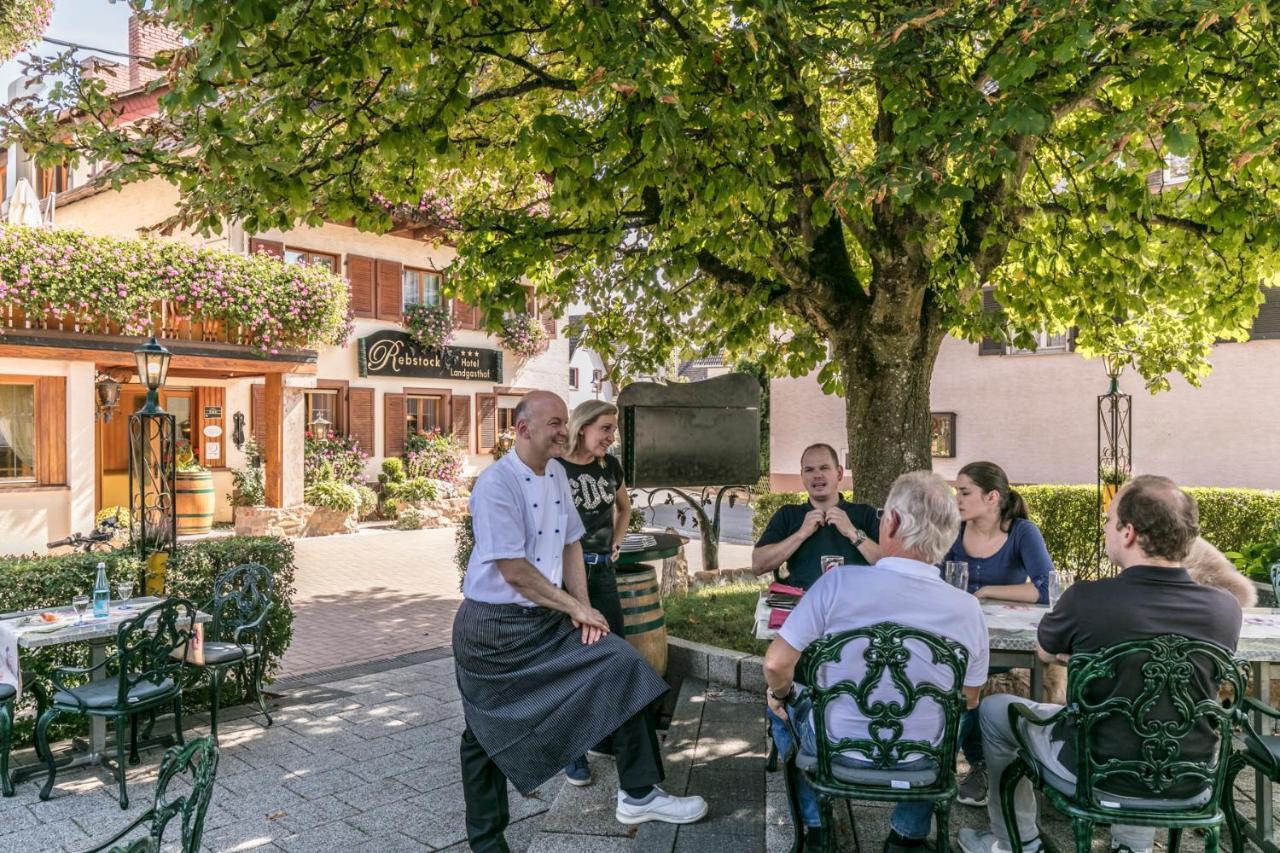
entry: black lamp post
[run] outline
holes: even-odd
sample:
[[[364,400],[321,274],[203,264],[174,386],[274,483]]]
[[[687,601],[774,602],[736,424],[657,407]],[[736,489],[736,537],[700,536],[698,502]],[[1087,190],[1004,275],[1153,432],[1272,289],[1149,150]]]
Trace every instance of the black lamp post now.
[[[1111,354],[1103,357],[1105,371],[1109,381],[1108,392],[1097,397],[1097,498],[1096,561],[1099,571],[1106,571],[1103,565],[1105,556],[1102,552],[1103,533],[1102,528],[1103,518],[1117,489],[1131,474],[1132,462],[1131,449],[1132,433],[1131,410],[1132,396],[1120,392],[1118,380],[1130,358],[1127,354]]]
[[[144,406],[129,419],[129,487],[131,516],[134,522],[135,545],[145,564],[150,554],[170,548],[176,542],[176,520],[174,500],[176,491],[176,418],[160,407],[158,394],[167,377],[171,354],[153,337],[135,353],[139,380],[148,390]],[[145,590],[150,594],[157,591],[152,579],[156,573],[149,567]],[[163,576],[161,572],[159,584],[162,592]]]

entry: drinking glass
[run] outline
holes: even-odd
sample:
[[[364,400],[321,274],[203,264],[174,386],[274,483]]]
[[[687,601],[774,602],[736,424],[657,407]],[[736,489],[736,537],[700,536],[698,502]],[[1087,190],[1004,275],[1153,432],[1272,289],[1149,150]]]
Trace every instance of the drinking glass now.
[[[1062,592],[1074,582],[1074,573],[1069,570],[1057,570],[1048,575],[1048,596],[1050,610],[1054,607],[1061,596]]]
[[[73,608],[77,614],[77,624],[83,624],[83,615],[89,606],[90,602],[90,597],[86,594],[77,594],[73,596],[71,603]]]
[[[946,561],[945,566],[945,577],[948,583],[963,591],[968,591],[968,564],[964,561]]]
[[[820,557],[820,566],[823,574],[838,566],[843,565],[845,561],[844,557],[839,555],[824,555]]]
[[[133,594],[134,583],[130,581],[123,581],[118,583],[116,587],[117,591],[118,601],[123,602],[129,600]]]

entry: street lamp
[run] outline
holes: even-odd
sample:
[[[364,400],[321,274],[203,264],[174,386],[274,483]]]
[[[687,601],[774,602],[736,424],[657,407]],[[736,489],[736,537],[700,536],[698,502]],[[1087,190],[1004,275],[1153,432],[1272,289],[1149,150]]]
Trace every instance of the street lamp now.
[[[134,352],[140,383],[147,388],[147,395],[143,412],[160,412],[158,392],[165,382],[172,354],[156,340],[154,334],[146,344]]]
[[[154,595],[163,593],[166,552],[176,541],[176,419],[159,406],[159,392],[166,380],[172,354],[153,337],[134,353],[140,382],[147,388],[145,405],[129,418],[129,492],[131,517],[137,525],[133,532],[135,546],[146,567],[143,586],[146,595]]]
[[[328,438],[332,423],[325,418],[323,414],[318,412],[310,425],[311,426],[312,436],[315,440],[323,441]]]

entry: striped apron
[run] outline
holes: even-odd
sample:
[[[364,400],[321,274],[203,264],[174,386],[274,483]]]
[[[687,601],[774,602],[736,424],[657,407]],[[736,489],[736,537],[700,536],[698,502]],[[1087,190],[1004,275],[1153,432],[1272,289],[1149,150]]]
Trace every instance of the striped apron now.
[[[547,608],[500,605],[464,600],[455,617],[452,640],[456,671],[466,722],[486,753],[518,790],[527,795],[667,691],[668,686],[623,638],[611,633],[592,645],[583,645],[580,632],[566,614]]]

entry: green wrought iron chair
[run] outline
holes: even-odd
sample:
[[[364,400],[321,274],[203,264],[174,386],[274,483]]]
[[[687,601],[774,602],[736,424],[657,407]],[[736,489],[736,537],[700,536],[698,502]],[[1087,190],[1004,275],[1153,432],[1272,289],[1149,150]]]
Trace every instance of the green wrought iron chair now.
[[[956,794],[955,761],[959,724],[966,705],[962,683],[968,663],[968,652],[960,643],[931,633],[887,622],[824,637],[807,647],[797,666],[796,681],[807,686],[813,702],[813,723],[818,754],[810,757],[795,749],[786,762],[786,784],[795,833],[794,853],[803,848],[804,832],[796,790],[798,773],[802,773],[818,796],[828,852],[834,849],[832,799],[847,799],[889,802],[931,801],[934,805],[939,853],[948,852],[950,809]],[[828,740],[826,714],[827,706],[844,696],[856,703],[858,714],[868,721],[868,737]],[[819,668],[841,659],[847,646],[860,639],[868,642],[861,654],[867,670],[858,681],[844,680],[819,688]],[[944,716],[940,743],[904,738],[904,721],[918,711],[922,703],[937,705]],[[913,681],[907,674],[907,664],[914,655],[928,655],[932,662],[945,668],[952,678],[948,685]],[[901,699],[872,698],[887,678]],[[849,758],[851,752],[860,763],[855,765]]]
[[[47,762],[48,774],[39,799],[48,800],[55,782],[57,766],[48,742],[48,729],[54,718],[62,713],[113,718],[115,731],[116,771],[121,809],[128,808],[126,784],[124,721],[131,721],[131,760],[137,762],[136,732],[138,715],[172,703],[176,736],[182,742],[181,676],[187,647],[192,636],[196,610],[192,602],[174,598],[155,605],[118,625],[116,636],[116,652],[95,667],[60,667],[50,675],[55,691],[49,705],[39,716],[36,728],[36,751]],[[77,686],[70,686],[65,679],[87,676],[92,680]]]
[[[14,797],[14,790],[9,771],[9,756],[11,745],[14,701],[16,697],[16,690],[9,684],[0,684],[0,792],[5,797]]]
[[[1073,654],[1068,665],[1067,705],[1044,719],[1023,704],[1009,706],[1010,725],[1020,745],[1018,755],[999,779],[1000,802],[1014,853],[1023,851],[1014,810],[1014,791],[1024,776],[1061,812],[1072,820],[1077,853],[1090,851],[1094,826],[1099,823],[1168,828],[1168,853],[1176,853],[1183,829],[1204,829],[1206,853],[1218,851],[1220,827],[1225,819],[1220,803],[1228,787],[1233,728],[1241,716],[1236,706],[1227,707],[1218,699],[1224,687],[1235,697],[1244,697],[1248,679],[1246,667],[1215,644],[1172,635],[1118,644],[1098,652]],[[1050,726],[1069,719],[1074,727],[1075,780],[1062,777],[1038,762],[1026,739],[1024,725]],[[1093,748],[1098,727],[1120,720],[1137,745],[1132,755],[1118,756]],[[1219,741],[1209,757],[1183,756],[1183,742],[1196,726],[1207,726]],[[1137,696],[1106,695],[1118,672],[1137,667],[1144,682]],[[1108,783],[1135,784],[1150,792],[1147,796],[1108,792]],[[1207,691],[1197,686],[1196,662],[1207,665],[1213,682]]]
[[[152,807],[107,841],[84,853],[100,853],[110,848],[110,853],[158,853],[166,829],[172,819],[181,816],[181,853],[195,853],[200,847],[205,816],[213,791],[219,756],[216,740],[211,735],[168,749],[161,763]],[[188,773],[190,777],[190,791],[170,797],[167,789],[176,776]],[[122,847],[110,847],[143,825],[147,827],[147,834]]]
[[[1280,561],[1275,561],[1269,568],[1269,574],[1273,595],[1274,607],[1280,608]]]
[[[263,694],[265,626],[272,605],[273,583],[270,571],[260,564],[248,563],[230,568],[215,580],[213,600],[207,609],[213,618],[207,629],[203,646],[203,663],[188,660],[188,666],[206,669],[209,673],[211,686],[211,734],[217,738],[218,717],[222,688],[227,671],[234,667],[238,670],[242,686],[252,687],[256,701],[269,726],[273,723]]]
[[[1245,697],[1241,703],[1240,725],[1243,736],[1243,749],[1238,749],[1232,754],[1225,788],[1223,792],[1222,805],[1230,838],[1232,853],[1243,853],[1245,838],[1243,821],[1235,805],[1234,786],[1237,775],[1246,767],[1252,767],[1256,772],[1276,782],[1280,780],[1280,736],[1268,734],[1260,735],[1250,722],[1247,715],[1249,711],[1256,711],[1271,720],[1280,720],[1280,711],[1253,697]]]

